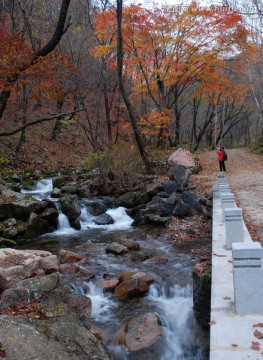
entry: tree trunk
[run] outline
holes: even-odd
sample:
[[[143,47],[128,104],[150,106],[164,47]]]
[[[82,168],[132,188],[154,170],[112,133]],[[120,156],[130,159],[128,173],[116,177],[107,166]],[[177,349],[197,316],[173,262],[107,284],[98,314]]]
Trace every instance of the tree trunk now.
[[[117,0],[117,23],[118,27],[117,48],[117,68],[119,85],[122,96],[129,114],[136,142],[142,159],[146,169],[147,173],[152,173],[152,168],[145,151],[138,127],[136,117],[124,85],[123,78],[123,52],[122,29],[122,8],[123,0]]]

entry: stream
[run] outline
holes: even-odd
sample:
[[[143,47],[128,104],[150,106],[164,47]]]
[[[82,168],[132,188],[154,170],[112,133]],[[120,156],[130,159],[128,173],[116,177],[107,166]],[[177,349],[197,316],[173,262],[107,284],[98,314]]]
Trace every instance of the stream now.
[[[62,249],[88,254],[88,263],[81,266],[82,273],[89,273],[93,272],[97,275],[90,281],[77,281],[71,284],[72,288],[76,292],[89,297],[92,302],[92,323],[103,335],[104,343],[114,360],[208,360],[208,350],[209,336],[196,322],[192,308],[192,271],[197,261],[191,255],[191,248],[205,245],[200,241],[179,247],[171,243],[166,235],[162,233],[162,228],[152,226],[133,228],[132,224],[133,220],[127,215],[124,208],[109,209],[107,213],[114,219],[114,224],[101,226],[94,223],[93,217],[88,211],[86,206],[88,199],[81,200],[81,214],[79,218],[81,225],[81,231],[71,228],[68,219],[61,211],[58,199],[50,199],[55,202],[60,214],[58,228],[55,232],[43,235],[20,248],[26,248],[46,250],[56,254]],[[155,312],[161,320],[163,335],[154,345],[149,348],[133,352],[129,352],[126,347],[118,344],[116,335],[125,320],[150,312]],[[111,292],[104,292],[98,285],[99,281],[107,276],[116,277],[125,272],[144,272],[153,276],[155,280],[146,296],[123,302],[116,299]],[[136,240],[140,245],[140,250],[132,251],[120,256],[105,253],[105,246],[120,237]],[[52,190],[52,179],[40,180],[32,191],[22,190],[22,192],[30,194],[39,200],[48,198]],[[157,256],[164,256],[169,261],[163,262],[152,262],[145,260]]]

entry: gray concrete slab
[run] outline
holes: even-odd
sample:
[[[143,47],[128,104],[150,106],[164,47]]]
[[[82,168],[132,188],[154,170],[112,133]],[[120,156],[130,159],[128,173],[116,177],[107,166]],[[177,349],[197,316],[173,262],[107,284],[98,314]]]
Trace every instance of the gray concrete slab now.
[[[222,222],[222,211],[220,199],[214,197],[213,208],[213,221],[212,244],[212,282],[211,297],[210,354],[210,360],[263,360],[263,339],[256,338],[254,334],[255,329],[263,333],[263,327],[254,327],[254,325],[263,323],[263,315],[237,315],[235,311],[234,298],[232,251],[226,249],[225,225]],[[252,242],[251,237],[244,223],[243,233],[245,242]],[[254,350],[258,346],[260,350]]]

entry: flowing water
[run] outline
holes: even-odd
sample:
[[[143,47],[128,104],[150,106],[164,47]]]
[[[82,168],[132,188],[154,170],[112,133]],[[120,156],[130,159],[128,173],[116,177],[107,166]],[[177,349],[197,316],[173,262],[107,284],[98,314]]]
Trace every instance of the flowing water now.
[[[93,221],[94,217],[89,212],[86,206],[88,199],[81,201],[81,214],[79,218],[82,229],[78,231],[70,227],[67,217],[61,211],[59,201],[54,200],[60,213],[58,228],[55,232],[43,235],[30,244],[31,248],[46,250],[56,253],[61,249],[66,249],[88,255],[88,264],[82,266],[82,273],[94,272],[95,278],[89,281],[77,281],[72,283],[72,288],[77,292],[89,297],[92,302],[92,316],[93,325],[100,329],[103,334],[105,344],[115,360],[208,360],[208,334],[201,329],[195,320],[192,308],[192,271],[196,261],[190,254],[193,244],[181,248],[171,243],[167,237],[163,235],[160,228],[148,227],[133,229],[132,220],[126,213],[124,208],[110,209],[106,212],[114,219],[114,224],[103,226],[96,225]],[[163,332],[163,336],[150,348],[129,353],[125,347],[118,344],[116,334],[126,320],[152,311],[157,314],[161,320]],[[109,292],[104,292],[98,285],[100,280],[104,278],[105,274],[118,277],[122,272],[146,272],[156,279],[146,296],[125,302],[120,302]],[[120,257],[105,253],[105,246],[121,236],[135,240],[140,244],[140,251],[130,251]],[[38,199],[48,198],[52,190],[52,180],[42,180],[32,192],[26,191]],[[155,256],[164,256],[168,262],[154,262],[142,261]],[[194,246],[201,246],[201,241]]]

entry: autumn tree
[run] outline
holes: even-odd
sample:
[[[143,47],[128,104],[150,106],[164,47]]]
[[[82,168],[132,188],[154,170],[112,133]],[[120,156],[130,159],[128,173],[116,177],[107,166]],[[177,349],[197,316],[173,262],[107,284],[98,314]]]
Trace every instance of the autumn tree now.
[[[0,104],[0,118],[2,118],[12,91],[14,91],[17,83],[24,78],[24,74],[28,71],[32,71],[36,66],[40,64],[42,60],[54,51],[63,36],[70,26],[70,22],[67,22],[67,16],[70,0],[62,0],[59,13],[58,18],[50,38],[44,43],[42,43],[42,37],[37,37],[38,31],[33,31],[34,27],[30,22],[28,13],[20,1],[13,0],[9,2],[10,7],[5,8],[1,15],[1,30],[3,42],[1,40],[1,83]],[[16,15],[15,20],[13,19],[13,15]],[[16,14],[20,14],[18,18]],[[28,11],[33,10],[29,8]]]
[[[132,85],[132,96],[136,97],[140,94],[145,94],[152,100],[152,111],[156,111],[159,116],[144,115],[142,125],[148,119],[155,122],[155,130],[159,143],[164,134],[169,140],[170,145],[176,145],[180,140],[180,128],[182,109],[184,105],[181,100],[187,88],[195,82],[206,82],[210,71],[221,70],[225,65],[224,59],[231,54],[236,53],[245,47],[247,32],[243,26],[241,16],[230,11],[218,11],[212,6],[208,8],[197,7],[196,3],[192,3],[187,9],[178,7],[157,9],[146,9],[139,5],[134,5],[124,8],[123,13],[124,21],[122,26],[123,42],[123,67],[124,75]],[[110,54],[111,65],[116,57],[116,46],[117,36],[114,11],[110,11],[98,14],[96,19],[97,35],[105,43],[97,46],[95,53],[99,58]],[[170,110],[171,117],[166,117]]]

